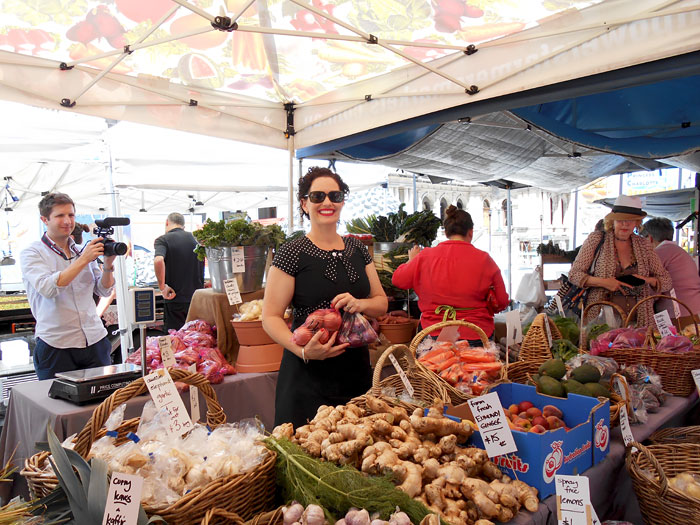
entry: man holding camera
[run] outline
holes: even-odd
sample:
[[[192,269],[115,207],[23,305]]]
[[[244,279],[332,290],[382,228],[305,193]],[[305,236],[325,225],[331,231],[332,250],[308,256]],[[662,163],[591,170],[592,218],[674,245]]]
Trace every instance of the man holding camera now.
[[[111,364],[111,347],[106,330],[96,313],[93,293],[99,296],[108,296],[114,284],[114,255],[105,258],[102,271],[95,260],[104,254],[104,245],[100,237],[93,239],[80,252],[71,236],[75,225],[75,207],[71,197],[62,193],[48,193],[39,202],[40,219],[46,226],[46,231],[40,239],[21,252],[20,261],[23,279],[32,313],[36,321],[35,335],[34,366],[39,380],[54,378],[56,373],[102,366]]]
[[[164,300],[164,327],[166,332],[170,329],[178,330],[184,325],[188,312],[191,299],[195,291],[204,286],[204,263],[198,260],[194,250],[198,244],[191,233],[184,230],[185,220],[182,214],[174,212],[168,215],[165,224],[166,233],[156,239],[154,244],[155,250],[154,264],[156,277]]]

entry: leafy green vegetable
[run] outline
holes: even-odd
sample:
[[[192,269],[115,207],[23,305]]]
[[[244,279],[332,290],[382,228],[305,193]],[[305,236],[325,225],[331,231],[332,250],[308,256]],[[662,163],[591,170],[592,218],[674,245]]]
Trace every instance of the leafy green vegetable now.
[[[574,346],[578,345],[580,332],[578,324],[573,320],[569,318],[558,316],[554,316],[552,320],[559,330],[563,338],[569,340]]]
[[[205,260],[205,248],[210,248],[224,246],[262,246],[277,247],[285,241],[286,237],[283,230],[276,224],[266,226],[243,219],[232,220],[227,222],[223,220],[217,221],[207,220],[202,228],[192,233],[199,244],[195,250],[200,260]]]
[[[351,507],[364,508],[371,513],[378,512],[383,520],[387,520],[397,506],[408,515],[412,523],[418,523],[430,513],[426,507],[395,487],[388,477],[373,477],[367,476],[350,466],[339,467],[333,463],[314,458],[305,453],[299,446],[285,439],[278,440],[269,436],[265,441],[268,447],[278,453],[276,466],[277,484],[281,488],[285,502],[295,500],[306,506],[310,504],[320,505],[334,516],[344,516]]]
[[[567,339],[561,339],[553,341],[552,352],[553,358],[559,358],[565,362],[577,356],[579,351],[577,347],[570,341]]]

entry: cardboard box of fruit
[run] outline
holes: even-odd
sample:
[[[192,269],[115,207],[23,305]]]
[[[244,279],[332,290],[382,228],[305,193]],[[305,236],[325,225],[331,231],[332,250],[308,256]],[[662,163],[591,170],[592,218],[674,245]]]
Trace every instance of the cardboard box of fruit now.
[[[539,490],[539,497],[543,499],[555,492],[554,476],[580,474],[606,457],[609,451],[610,427],[610,402],[576,394],[569,394],[568,399],[539,394],[533,386],[510,383],[495,386],[490,392],[497,392],[510,426],[518,449],[515,453],[492,458],[502,471],[511,477],[519,479]],[[447,414],[473,420],[467,403],[453,407],[448,407]],[[474,431],[469,443],[483,449],[484,444],[479,433]]]

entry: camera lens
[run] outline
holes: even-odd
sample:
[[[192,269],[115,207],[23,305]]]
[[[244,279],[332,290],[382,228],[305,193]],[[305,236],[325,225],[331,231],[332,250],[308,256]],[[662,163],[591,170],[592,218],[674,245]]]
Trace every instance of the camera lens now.
[[[117,242],[110,239],[105,239],[104,244],[104,256],[111,256],[115,255],[118,256],[122,256],[126,254],[128,248],[126,243],[121,242]]]

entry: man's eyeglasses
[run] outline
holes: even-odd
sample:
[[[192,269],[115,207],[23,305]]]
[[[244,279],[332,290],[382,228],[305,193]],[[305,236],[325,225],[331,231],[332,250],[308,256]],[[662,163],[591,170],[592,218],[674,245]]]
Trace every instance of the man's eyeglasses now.
[[[304,196],[309,199],[310,202],[318,204],[325,201],[326,196],[334,203],[340,203],[344,201],[345,194],[341,191],[331,191],[327,193],[322,191],[311,191],[308,195]]]

